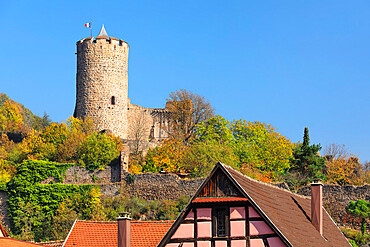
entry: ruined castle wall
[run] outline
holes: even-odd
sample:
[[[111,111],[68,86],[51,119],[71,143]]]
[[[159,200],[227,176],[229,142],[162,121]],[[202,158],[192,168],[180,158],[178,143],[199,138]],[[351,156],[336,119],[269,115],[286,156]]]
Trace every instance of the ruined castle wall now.
[[[129,48],[128,44],[121,40],[111,37],[107,39],[104,37],[98,37],[94,40],[93,38],[87,38],[77,42],[77,74],[76,76],[77,86],[75,116],[83,119],[88,118],[92,119],[97,130],[110,130],[114,134],[126,140],[127,121],[128,93],[128,54]]]
[[[83,184],[100,183],[104,183],[121,182],[121,166],[117,161],[117,164],[113,164],[108,166],[107,165],[104,170],[98,170],[91,171],[83,167],[73,166],[67,169],[65,175],[63,179],[63,184]],[[43,181],[43,183],[48,183],[48,181]]]
[[[145,151],[150,147],[154,145],[158,141],[168,138],[168,134],[166,131],[168,124],[169,118],[166,109],[161,109],[145,108],[137,105],[129,104],[128,113],[128,129],[127,142],[131,153],[136,150]]]
[[[137,105],[129,104],[128,112],[128,116],[129,130],[133,126],[138,125],[137,123],[139,119],[143,120],[144,124],[143,125],[146,131],[145,135],[148,136],[150,135],[150,131],[153,127],[153,135],[156,140],[160,141],[168,137],[166,130],[168,126],[169,119],[169,115],[168,111],[164,108],[148,108],[142,107]]]
[[[139,139],[142,141],[149,141],[151,127],[153,126],[153,121],[154,121],[151,115],[151,113],[152,109],[130,104],[128,110],[128,140],[135,140]]]

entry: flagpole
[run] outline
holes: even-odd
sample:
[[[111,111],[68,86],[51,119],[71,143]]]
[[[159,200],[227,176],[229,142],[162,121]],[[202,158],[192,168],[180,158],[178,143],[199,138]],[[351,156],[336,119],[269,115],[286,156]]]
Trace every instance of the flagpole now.
[[[90,37],[92,37],[92,20],[91,20],[90,24],[91,23],[90,25],[91,35]]]

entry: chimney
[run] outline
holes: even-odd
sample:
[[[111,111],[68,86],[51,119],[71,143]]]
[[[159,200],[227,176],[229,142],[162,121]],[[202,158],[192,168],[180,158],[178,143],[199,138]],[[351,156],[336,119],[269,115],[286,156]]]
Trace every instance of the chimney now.
[[[124,213],[118,213],[117,221],[118,223],[118,247],[130,247],[131,245],[131,222],[130,213],[126,212],[122,212]]]
[[[311,221],[314,227],[318,230],[321,235],[323,235],[323,212],[322,193],[322,189],[323,185],[320,180],[314,180],[314,181],[311,185]]]

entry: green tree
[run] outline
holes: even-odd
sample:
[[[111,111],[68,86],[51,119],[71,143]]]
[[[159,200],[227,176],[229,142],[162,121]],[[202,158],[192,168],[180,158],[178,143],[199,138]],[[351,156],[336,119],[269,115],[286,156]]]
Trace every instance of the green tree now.
[[[91,170],[100,169],[104,169],[105,166],[109,164],[115,159],[119,157],[121,144],[120,140],[111,135],[104,133],[93,133],[88,136],[86,140],[82,142],[79,148],[78,155],[79,159],[79,163],[84,166]]]
[[[44,116],[42,118],[37,116],[34,116],[32,127],[34,129],[38,131],[42,131],[43,130],[47,127],[52,123],[52,120],[51,120],[49,115],[44,112]]]
[[[234,152],[233,145],[229,144],[223,144],[218,142],[212,141],[206,141],[204,142],[198,142],[191,145],[188,149],[186,153],[182,157],[181,161],[183,170],[191,176],[189,177],[203,177],[207,176],[214,166],[215,163],[219,161],[223,163],[227,164],[237,169],[239,168],[239,160],[237,156]]]
[[[326,176],[323,173],[323,169],[325,162],[324,158],[319,155],[319,150],[321,150],[321,144],[316,144],[310,145],[309,132],[307,127],[305,127],[304,132],[304,136],[302,145],[298,145],[293,152],[293,157],[290,159],[291,163],[290,175],[295,174],[295,180],[296,186],[301,186],[306,184],[314,179],[321,179],[326,180]]]
[[[200,123],[195,127],[194,139],[191,143],[211,142],[215,142],[224,144],[229,143],[233,143],[234,139],[233,133],[230,126],[230,122],[224,118],[218,115],[209,119]]]
[[[352,201],[346,206],[346,211],[350,214],[361,219],[362,220],[361,227],[361,231],[362,235],[364,235],[366,231],[366,219],[369,218],[370,214],[370,203],[364,200],[359,199],[356,202]]]
[[[274,177],[275,173],[279,173],[284,171],[290,167],[289,159],[291,158],[293,145],[288,139],[276,131],[276,129],[270,125],[256,121],[254,122],[248,122],[244,120],[237,120],[232,123],[231,128],[235,141],[235,151],[239,158],[241,164],[248,164]]]

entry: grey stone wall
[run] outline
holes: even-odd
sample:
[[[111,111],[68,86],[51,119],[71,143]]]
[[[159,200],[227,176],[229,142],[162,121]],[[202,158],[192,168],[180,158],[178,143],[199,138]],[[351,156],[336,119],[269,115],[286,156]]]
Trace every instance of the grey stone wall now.
[[[64,179],[63,184],[80,184],[103,183],[112,183],[121,181],[121,165],[117,163],[118,164],[113,164],[108,166],[103,170],[99,170],[91,171],[82,167],[74,166],[67,169]]]
[[[0,223],[7,229],[11,228],[10,227],[10,224],[8,216],[8,204],[7,202],[8,196],[7,192],[1,191],[0,192]]]
[[[180,179],[176,174],[160,174],[146,173],[134,175],[126,173],[121,183],[101,184],[101,194],[103,198],[118,196],[120,194],[130,197],[136,197],[148,200],[155,200],[176,199],[183,195],[188,196],[192,196],[203,181],[203,179]]]
[[[145,108],[137,105],[129,104],[128,113],[127,111],[128,121],[128,131],[127,140],[128,148],[130,153],[134,153],[138,151],[145,153],[149,147],[154,147],[161,141],[168,138],[169,112],[165,109],[155,108]]]
[[[355,219],[346,213],[345,208],[347,204],[351,201],[355,201],[359,199],[370,200],[370,185],[365,185],[361,187],[353,186],[352,185],[346,186],[342,186],[326,184],[323,187],[323,202],[324,206],[328,212],[334,220],[339,226],[352,227],[359,229],[360,224],[359,220]],[[307,196],[311,196],[310,186],[306,186],[298,191],[298,194],[306,195]]]

